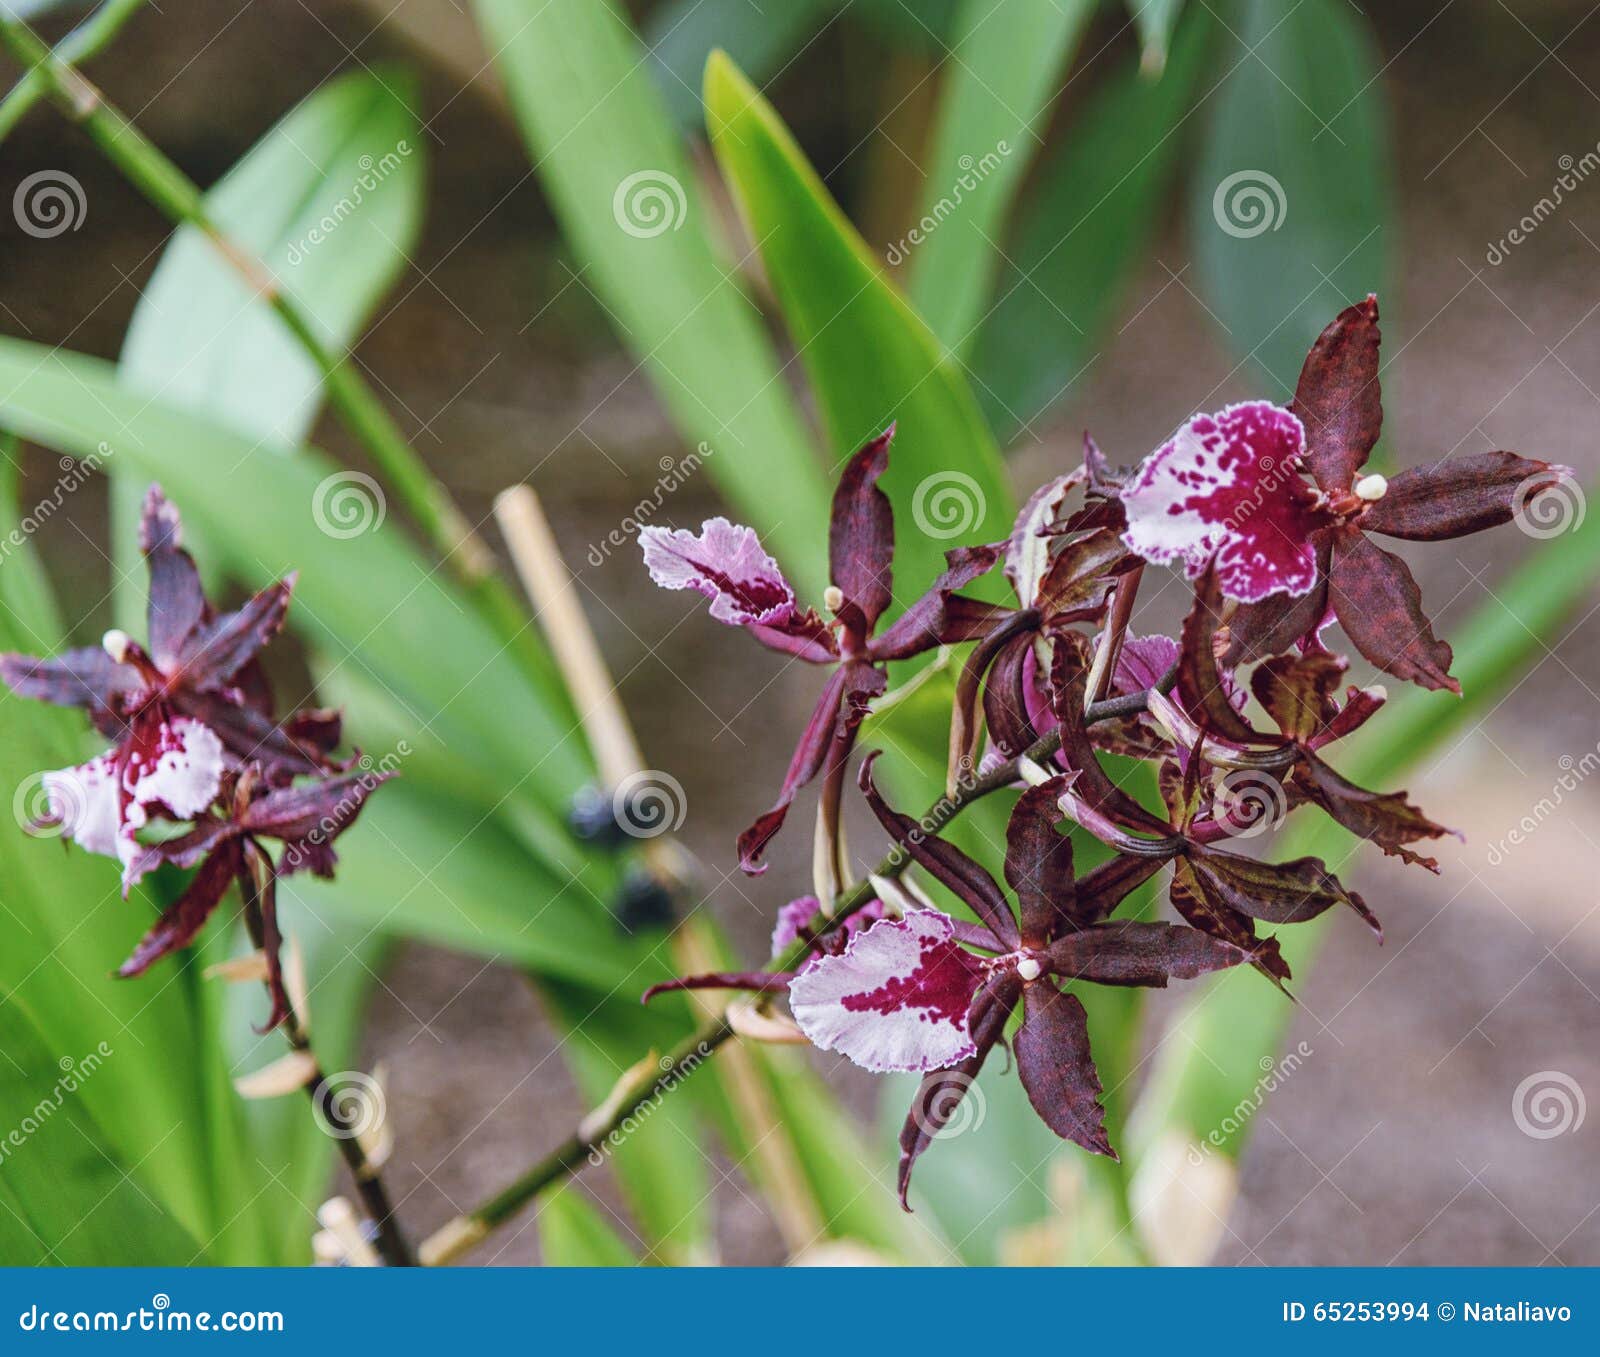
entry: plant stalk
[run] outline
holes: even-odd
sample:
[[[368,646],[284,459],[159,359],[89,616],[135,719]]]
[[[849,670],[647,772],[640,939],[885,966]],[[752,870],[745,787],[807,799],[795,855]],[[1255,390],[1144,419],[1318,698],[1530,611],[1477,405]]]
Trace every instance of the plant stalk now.
[[[291,1049],[312,1056],[316,1072],[305,1088],[320,1120],[339,1147],[367,1213],[377,1227],[377,1250],[388,1266],[416,1266],[416,1258],[402,1232],[378,1168],[369,1161],[355,1124],[340,1106],[333,1087],[311,1047],[309,1036],[291,998],[282,1027]],[[252,873],[246,871],[240,878],[246,924],[253,946],[264,951],[268,943],[260,890]]]

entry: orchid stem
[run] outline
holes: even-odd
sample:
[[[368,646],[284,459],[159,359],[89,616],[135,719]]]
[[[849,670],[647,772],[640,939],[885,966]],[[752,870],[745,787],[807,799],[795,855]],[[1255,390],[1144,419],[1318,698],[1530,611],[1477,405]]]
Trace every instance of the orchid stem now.
[[[53,51],[63,62],[74,63],[88,60],[105,50],[147,0],[107,0],[94,13],[66,35]],[[4,140],[27,113],[51,94],[49,82],[38,68],[29,68],[0,102],[0,141]]]
[[[357,1130],[335,1095],[335,1090],[312,1049],[309,1036],[291,998],[282,1027],[291,1049],[313,1057],[314,1074],[305,1089],[322,1125],[337,1143],[369,1217],[377,1229],[377,1251],[388,1266],[416,1266],[416,1258],[401,1230],[378,1167],[369,1160]],[[267,940],[260,890],[248,874],[240,879],[246,924],[253,946],[264,951]]]
[[[647,1104],[672,1092],[735,1033],[723,1015],[708,1020],[655,1065],[649,1081],[608,1108],[609,1116],[585,1118],[581,1128],[492,1198],[454,1219],[421,1244],[418,1257],[425,1267],[450,1263],[512,1217],[550,1185],[580,1170],[584,1163],[604,1163],[608,1138]],[[819,937],[871,902],[877,892],[872,877],[898,878],[911,863],[910,853],[897,844],[858,885],[842,893],[831,910],[821,909],[800,932],[802,940],[767,959],[767,971],[790,971],[810,951]],[[1059,729],[1037,740],[1024,754],[967,783],[932,804],[919,822],[923,831],[932,835],[948,825],[967,805],[1016,783],[1021,760],[1049,760],[1061,746]],[[1097,703],[1085,714],[1087,724],[1135,714],[1146,707],[1147,691]],[[1156,687],[1168,691],[1177,674],[1173,670]]]
[[[281,288],[268,266],[233,241],[208,213],[199,187],[67,60],[64,50],[53,51],[22,20],[0,20],[0,41],[26,69],[24,80],[34,80],[68,120],[83,129],[113,166],[175,226],[189,226],[204,235],[243,282],[271,308],[320,372],[327,398],[351,434],[363,445],[442,559],[448,564],[487,622],[537,683],[548,683],[554,674],[530,629],[528,619],[497,570],[492,552],[449,494],[427,468],[347,354],[334,354],[318,335],[315,324]]]

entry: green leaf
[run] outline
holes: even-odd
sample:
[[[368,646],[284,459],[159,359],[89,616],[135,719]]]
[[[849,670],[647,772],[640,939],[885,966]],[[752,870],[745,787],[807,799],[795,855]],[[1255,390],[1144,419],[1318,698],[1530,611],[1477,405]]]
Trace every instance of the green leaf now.
[[[139,1261],[146,1265],[184,1266],[212,1261],[206,1248],[158,1201],[144,1167],[123,1155],[88,1111],[88,1091],[119,1059],[131,1064],[141,1057],[109,1022],[101,1025],[110,1036],[93,1045],[73,1045],[46,1038],[20,998],[8,992],[0,1014],[0,1208],[0,1266],[112,1266],[129,1262],[131,1241],[137,1241]]]
[[[415,81],[393,67],[348,74],[319,88],[270,130],[205,196],[206,210],[233,243],[264,265],[282,293],[292,298],[328,347],[341,352],[353,342],[378,302],[402,272],[421,227],[427,161],[413,109]],[[299,444],[308,435],[321,399],[319,370],[266,302],[249,288],[208,237],[192,226],[175,232],[131,317],[118,371],[136,389],[283,445]]]
[[[1069,392],[1098,353],[1128,280],[1162,222],[1161,205],[1180,159],[1184,123],[1216,29],[1208,9],[1194,10],[1179,31],[1171,62],[1158,79],[1143,78],[1130,60],[1091,95],[1060,145],[1040,167],[1032,193],[1020,208],[993,302],[970,359],[976,387],[992,426],[1009,440]]]
[[[955,36],[959,14],[966,0],[919,0],[913,5],[904,0],[852,0],[846,11],[849,16],[875,30],[897,47],[913,51],[923,51],[939,58],[946,55]]]
[[[598,295],[626,344],[642,363],[686,441],[706,445],[705,467],[735,508],[807,585],[820,590],[829,491],[766,335],[728,265],[713,257],[706,209],[683,146],[649,76],[638,41],[610,0],[476,0],[476,12],[549,199],[568,240],[581,258],[583,283]]]
[[[577,1188],[569,1185],[553,1193],[542,1202],[537,1213],[542,1262],[547,1266],[628,1267],[639,1265],[636,1254]]]
[[[914,245],[911,298],[944,347],[958,356],[969,350],[987,305],[999,258],[999,243],[1015,192],[1042,141],[1044,128],[1095,0],[966,0],[958,13],[955,40],[946,69],[927,169],[920,221],[926,238]]]
[[[725,56],[715,54],[706,69],[706,113],[719,164],[734,191],[750,233],[759,246],[781,310],[823,413],[835,466],[894,421],[899,430],[883,485],[896,508],[896,603],[903,607],[942,569],[944,549],[962,542],[999,540],[1009,529],[1014,509],[1000,458],[966,383],[831,198],[776,114]]]
[[[1150,75],[1159,76],[1165,67],[1169,51],[1171,36],[1183,6],[1183,0],[1126,0],[1140,39],[1142,50],[1141,67]]]
[[[1273,0],[1240,0],[1240,13],[1214,65],[1230,73],[1214,96],[1205,146],[1191,178],[1189,216],[1200,291],[1237,353],[1253,358],[1273,378],[1284,396],[1292,392],[1305,352],[1331,316],[1370,292],[1384,293],[1391,255],[1391,174],[1375,44],[1360,13],[1342,0],[1305,0],[1287,11]]]
[[[788,0],[776,5],[754,5],[748,0],[669,0],[651,11],[644,32],[661,96],[676,123],[684,129],[697,128],[701,120],[701,78],[710,51],[723,48],[755,79],[763,80],[777,73],[841,6],[843,0]]]

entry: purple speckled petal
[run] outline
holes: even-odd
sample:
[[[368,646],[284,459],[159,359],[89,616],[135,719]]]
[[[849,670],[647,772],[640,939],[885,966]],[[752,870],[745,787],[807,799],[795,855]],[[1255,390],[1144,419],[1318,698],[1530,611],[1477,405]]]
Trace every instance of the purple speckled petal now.
[[[695,589],[711,600],[710,616],[729,625],[780,625],[794,613],[795,596],[774,559],[763,550],[755,531],[719,516],[706,521],[699,535],[687,531],[644,526],[638,536],[644,559],[654,581],[664,589]]]

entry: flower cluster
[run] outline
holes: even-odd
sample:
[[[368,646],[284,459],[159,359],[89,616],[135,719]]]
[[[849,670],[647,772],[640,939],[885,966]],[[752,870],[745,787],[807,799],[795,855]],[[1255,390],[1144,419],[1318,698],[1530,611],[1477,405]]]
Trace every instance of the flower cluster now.
[[[274,886],[278,875],[305,869],[330,877],[336,860],[330,842],[354,821],[370,792],[389,775],[360,771],[334,758],[342,726],[337,712],[304,708],[279,720],[259,652],[284,624],[294,582],[292,576],[258,592],[236,611],[218,612],[205,597],[194,561],[182,545],[180,516],[155,485],[144,501],[139,540],[150,575],[147,646],[113,630],[98,648],[74,649],[52,658],[0,654],[0,679],[21,696],[82,709],[111,747],[83,765],[42,773],[49,813],[35,825],[67,834],[78,846],[121,862],[123,895],[162,863],[196,871],[177,900],[164,911],[117,972],[124,977],[142,974],[154,961],[190,943],[236,879],[258,927],[272,1003],[266,1031],[287,1017],[288,1003],[280,969]],[[284,845],[277,864],[261,841],[266,837]]]
[[[898,852],[964,904],[972,920],[941,912],[915,884],[848,917],[808,896],[785,907],[776,939],[804,950],[794,970],[689,977],[660,988],[738,988],[787,997],[795,1022],[811,1041],[874,1071],[919,1071],[925,1076],[901,1137],[900,1188],[995,1046],[1009,1043],[1031,1104],[1053,1131],[1095,1153],[1111,1155],[1078,985],[1156,986],[1247,963],[1281,988],[1291,973],[1275,939],[1257,932],[1345,907],[1379,932],[1369,907],[1315,857],[1272,864],[1222,846],[1257,829],[1262,806],[1237,793],[1243,778],[1269,781],[1286,811],[1312,805],[1388,854],[1437,871],[1413,846],[1448,834],[1399,792],[1376,793],[1348,781],[1326,759],[1327,749],[1378,713],[1386,691],[1345,683],[1349,662],[1324,640],[1336,620],[1363,659],[1394,678],[1458,692],[1449,647],[1435,636],[1410,570],[1369,535],[1431,542],[1503,523],[1570,470],[1503,452],[1457,457],[1388,478],[1363,470],[1381,430],[1378,308],[1372,297],[1340,314],[1311,349],[1290,407],[1255,400],[1192,418],[1130,473],[1116,473],[1091,440],[1082,467],[1041,487],[1024,506],[1009,541],[952,550],[945,573],[890,624],[893,517],[877,482],[887,466],[892,428],[850,460],[833,501],[826,617],[804,607],[752,530],[714,518],[697,534],[649,526],[640,533],[645,562],[658,585],[704,593],[714,619],[746,630],[767,647],[834,671],[796,749],[777,801],[739,837],[739,862],[751,873],[802,785],[822,776],[818,836],[838,882],[847,879],[838,832],[840,790],[862,720],[886,687],[885,664],[937,648],[972,642],[954,690],[950,790],[959,797],[981,776],[1020,788],[1009,822],[1002,888],[990,871],[933,831],[950,816],[918,822],[893,809],[873,782],[874,751],[863,760],[857,783]],[[1180,637],[1136,636],[1129,625],[1146,563],[1180,565],[1195,588]],[[1136,888],[1166,870],[1175,923],[1115,918]],[[1153,764],[1160,805],[1138,799],[1107,770],[1107,753]],[[1002,606],[960,592],[1001,564],[1016,601]]]

